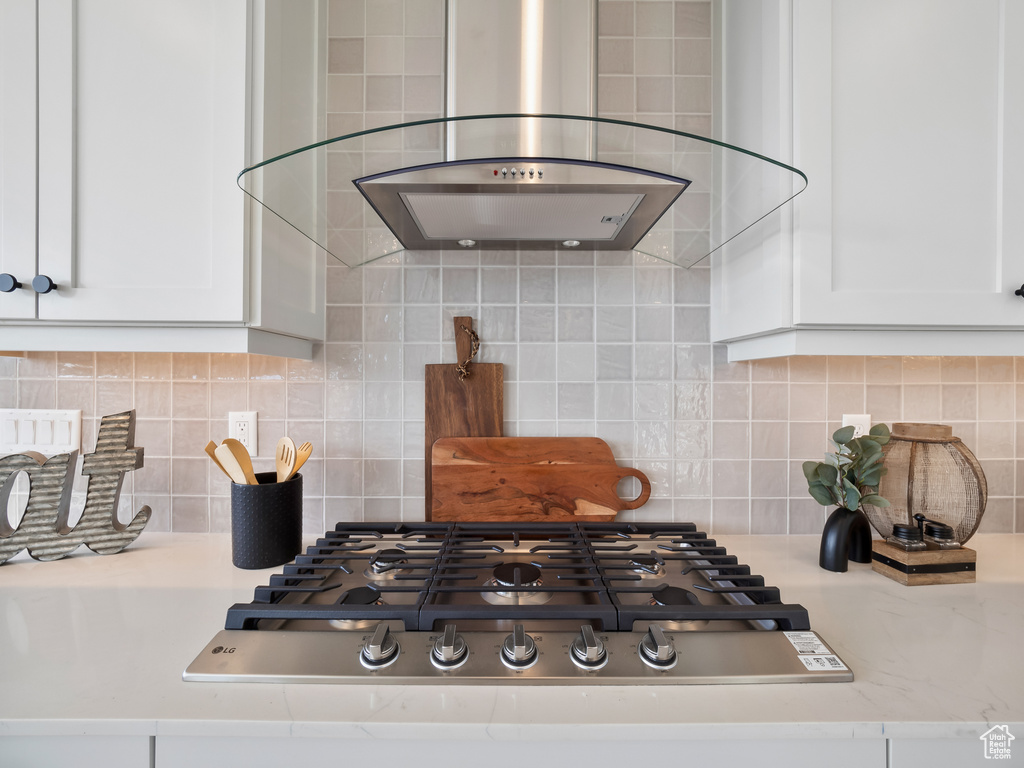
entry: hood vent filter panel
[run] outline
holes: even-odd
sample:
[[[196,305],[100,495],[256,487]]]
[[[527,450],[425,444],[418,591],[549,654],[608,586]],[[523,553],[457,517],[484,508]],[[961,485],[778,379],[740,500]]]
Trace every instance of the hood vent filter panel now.
[[[631,251],[689,184],[685,179],[604,164],[546,158],[507,158],[494,160],[449,163],[397,171],[355,180],[355,185],[402,244],[409,250],[453,248],[462,240],[473,240],[478,248],[547,250],[561,248],[564,241],[579,241],[573,246],[587,249]]]

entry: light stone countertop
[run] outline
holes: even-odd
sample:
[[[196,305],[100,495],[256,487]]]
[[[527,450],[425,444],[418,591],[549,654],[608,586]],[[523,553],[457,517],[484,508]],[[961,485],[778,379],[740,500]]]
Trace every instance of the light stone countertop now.
[[[98,735],[259,736],[411,739],[576,740],[722,738],[975,739],[993,724],[1004,724],[1024,738],[1024,668],[1020,649],[1024,631],[1024,535],[977,535],[969,544],[979,552],[977,584],[904,587],[856,563],[843,575],[817,567],[817,536],[716,536],[720,544],[781,590],[784,601],[804,604],[814,628],[855,671],[853,683],[631,687],[585,686],[371,686],[184,683],[181,673],[223,624],[228,605],[251,600],[253,588],[278,569],[245,572],[231,566],[229,536],[145,533],[127,551],[100,557],[82,549],[61,561],[35,562],[23,553],[0,568],[0,736]]]

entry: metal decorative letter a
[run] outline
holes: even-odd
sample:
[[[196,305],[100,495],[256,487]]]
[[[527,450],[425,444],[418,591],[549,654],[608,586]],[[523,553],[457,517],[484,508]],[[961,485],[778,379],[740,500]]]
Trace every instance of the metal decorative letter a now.
[[[48,458],[32,453],[0,457],[0,564],[27,548],[30,556],[39,560],[60,559],[83,543],[98,554],[118,553],[136,539],[151,517],[151,509],[145,505],[128,525],[119,524],[116,514],[124,472],[143,467],[143,449],[134,447],[135,411],[103,416],[98,432],[96,451],[84,456],[82,471],[88,482],[85,505],[81,519],[73,529],[68,527],[70,501],[73,482],[72,475],[77,459],[77,451]],[[28,502],[21,523],[15,530],[8,521],[5,510],[18,472],[25,472],[29,480]]]

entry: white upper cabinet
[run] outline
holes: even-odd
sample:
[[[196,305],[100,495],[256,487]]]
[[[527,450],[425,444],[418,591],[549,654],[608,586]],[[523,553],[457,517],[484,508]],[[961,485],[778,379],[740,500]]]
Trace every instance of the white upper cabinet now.
[[[35,88],[36,72],[35,38],[24,33],[35,25],[35,0],[4,0],[0,5],[0,317],[29,319],[35,315],[35,297],[29,287],[35,271],[36,130]]]
[[[129,0],[13,0],[4,16],[18,14],[18,34],[3,24],[4,201],[2,271],[13,274],[15,259],[23,288],[0,296],[0,347],[8,349],[65,349],[254,352],[309,357],[313,340],[323,339],[323,253],[251,202],[234,181],[242,168],[267,156],[265,144],[282,140],[276,129],[280,104],[263,91],[270,82],[273,97],[287,89],[293,116],[286,139],[300,146],[317,140],[320,78],[319,3],[308,3],[287,18],[285,27],[264,22],[277,11],[277,2],[174,0],[156,5]],[[36,275],[48,277],[57,288],[38,294],[30,285]],[[13,72],[17,58],[39,68]],[[7,51],[7,36],[18,36],[18,49]],[[14,165],[17,181],[8,184],[7,163]],[[24,117],[10,118],[12,99]],[[19,147],[27,148],[32,170],[27,167]],[[35,224],[26,235],[22,216]]]
[[[752,6],[727,0],[719,8],[723,41],[720,69],[722,138],[787,161],[808,174],[809,186],[791,205],[714,257],[713,339],[729,342],[731,359],[797,354],[1017,354],[1024,327],[1024,298],[1013,295],[1024,279],[1024,167],[1024,50],[1013,41],[1024,39],[1024,4],[985,0],[797,0]]]

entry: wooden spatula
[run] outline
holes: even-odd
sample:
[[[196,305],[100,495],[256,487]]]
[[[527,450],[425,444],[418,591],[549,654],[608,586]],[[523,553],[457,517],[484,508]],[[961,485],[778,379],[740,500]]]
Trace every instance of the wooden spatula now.
[[[428,364],[425,368],[425,519],[430,522],[432,513],[431,487],[431,454],[433,443],[441,437],[496,437],[502,435],[503,409],[503,365],[499,363],[477,363],[474,359],[480,343],[473,329],[472,317],[459,316],[454,318],[454,327],[458,364]]]
[[[297,453],[295,445],[293,441],[290,437],[284,436],[279,439],[276,448],[275,457],[276,479],[278,483],[282,483],[289,479],[295,470],[296,457]]]
[[[228,438],[223,441],[221,446],[218,447],[216,454],[231,475],[231,472],[224,460],[220,448],[227,446],[230,455],[234,457],[236,463],[243,474],[244,482],[249,484],[256,485],[258,481],[255,476],[253,469],[250,455],[244,445],[236,439]]]
[[[232,480],[235,484],[250,484],[240,464],[229,446],[225,444],[222,444],[216,447],[215,454],[219,464]]]
[[[230,475],[225,469],[218,458],[215,453],[217,445],[212,439],[205,447],[205,451],[220,470],[231,479]]]

